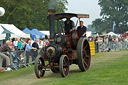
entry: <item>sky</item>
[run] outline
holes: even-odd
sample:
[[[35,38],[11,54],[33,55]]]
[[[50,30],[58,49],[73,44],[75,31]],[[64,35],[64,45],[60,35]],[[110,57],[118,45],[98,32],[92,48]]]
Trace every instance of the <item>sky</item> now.
[[[68,12],[71,13],[85,14],[89,14],[89,18],[83,19],[81,20],[84,21],[84,25],[86,26],[92,24],[92,20],[93,21],[98,18],[100,18],[100,6],[98,4],[98,0],[66,0],[68,1],[68,5],[66,7],[69,9],[65,12],[68,13]]]

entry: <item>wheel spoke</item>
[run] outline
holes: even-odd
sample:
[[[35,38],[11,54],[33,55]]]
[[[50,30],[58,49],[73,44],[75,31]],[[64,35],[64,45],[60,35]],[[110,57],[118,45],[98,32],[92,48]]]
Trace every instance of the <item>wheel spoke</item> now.
[[[85,50],[86,49],[88,45],[86,45],[86,47],[85,45],[83,49]]]
[[[85,56],[88,58],[91,56],[87,55]]]
[[[84,63],[88,68],[88,65],[85,61]]]
[[[84,59],[83,58],[83,62],[87,67],[88,65]]]

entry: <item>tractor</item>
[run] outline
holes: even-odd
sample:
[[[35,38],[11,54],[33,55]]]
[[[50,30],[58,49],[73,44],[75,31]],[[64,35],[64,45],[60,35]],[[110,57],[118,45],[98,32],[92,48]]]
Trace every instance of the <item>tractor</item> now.
[[[82,72],[88,70],[90,66],[91,59],[90,48],[88,40],[87,41],[86,37],[79,37],[77,30],[75,29],[73,29],[74,28],[76,27],[76,25],[72,26],[65,26],[64,20],[67,19],[71,20],[71,18],[76,17],[74,18],[78,19],[76,23],[78,23],[79,22],[81,18],[89,18],[89,15],[87,14],[82,14],[66,13],[62,13],[54,14],[56,13],[52,10],[51,9],[48,13],[49,27],[50,34],[49,45],[48,45],[42,50],[40,55],[36,57],[34,67],[36,77],[39,78],[43,77],[45,73],[45,71],[49,71],[50,70],[54,73],[60,73],[62,77],[65,77],[69,75],[69,66],[73,64],[79,65],[78,66],[79,68]],[[72,30],[70,33],[70,27],[74,27],[72,28]],[[69,29],[69,32],[67,32],[65,31]],[[56,27],[56,31],[55,29]]]

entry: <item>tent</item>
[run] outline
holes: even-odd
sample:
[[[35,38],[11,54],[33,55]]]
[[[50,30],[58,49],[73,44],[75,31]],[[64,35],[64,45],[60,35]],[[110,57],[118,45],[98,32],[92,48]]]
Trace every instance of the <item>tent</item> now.
[[[46,37],[44,36],[46,35],[42,33],[36,29],[33,29],[30,31],[40,36],[40,38]]]
[[[11,38],[22,38],[20,37],[25,38],[30,38],[30,34],[27,34],[18,29],[17,27],[12,24],[0,24],[0,27],[4,28],[2,29],[4,30],[0,30],[0,33],[6,33],[11,34]]]
[[[6,36],[6,34],[0,34],[0,40],[4,40]]]
[[[118,35],[113,32],[110,32],[106,35],[116,36]]]
[[[50,35],[50,32],[48,31],[39,31],[42,33],[48,36]]]
[[[38,37],[40,36],[34,33],[30,30],[27,28],[26,28],[22,31],[24,32],[31,35],[32,39],[35,40],[36,38],[40,38]]]

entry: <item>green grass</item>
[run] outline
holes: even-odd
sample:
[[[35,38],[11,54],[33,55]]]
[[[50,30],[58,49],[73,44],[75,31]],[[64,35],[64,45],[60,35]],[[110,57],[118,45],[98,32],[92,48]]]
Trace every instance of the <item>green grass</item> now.
[[[70,69],[70,72],[68,77],[64,78],[61,77],[59,73],[52,73],[46,72],[46,74],[43,78],[39,79],[36,78],[34,73],[34,69],[33,66],[28,68],[23,68],[15,71],[2,73],[0,75],[0,85],[4,84],[13,85],[48,85],[127,85],[128,83],[128,51],[117,51],[115,52],[98,53],[97,52],[95,56],[92,56],[91,66],[89,70],[85,72],[80,72],[78,66],[73,67],[73,65]],[[8,80],[8,83],[4,83],[7,82]],[[10,84],[9,82],[10,80]],[[47,74],[48,73],[50,74]],[[23,81],[20,81],[21,80]],[[14,82],[15,81],[17,82]]]
[[[16,70],[13,71],[0,73],[0,81],[8,79],[11,79],[24,76],[34,73],[34,68],[33,67],[35,66],[30,67],[32,68],[28,67],[29,68],[23,68]]]

